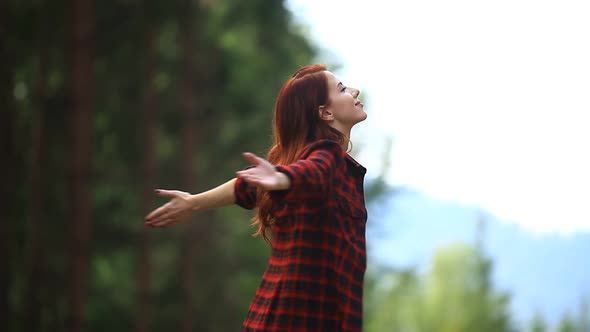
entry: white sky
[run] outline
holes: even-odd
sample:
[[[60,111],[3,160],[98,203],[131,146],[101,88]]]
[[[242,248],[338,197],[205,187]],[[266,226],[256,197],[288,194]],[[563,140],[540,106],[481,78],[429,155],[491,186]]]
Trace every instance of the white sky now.
[[[415,0],[409,1],[351,0],[288,0],[288,4],[298,18],[309,26],[311,35],[320,46],[339,58],[344,67],[335,72],[345,83],[366,91],[368,120],[357,127],[352,139],[361,142],[362,148],[359,158],[371,171],[379,171],[386,137],[394,138],[389,180],[392,184],[409,186],[439,198],[481,207],[507,221],[517,223],[536,232],[571,232],[590,229],[590,1],[575,0],[500,0],[488,1],[466,0]]]

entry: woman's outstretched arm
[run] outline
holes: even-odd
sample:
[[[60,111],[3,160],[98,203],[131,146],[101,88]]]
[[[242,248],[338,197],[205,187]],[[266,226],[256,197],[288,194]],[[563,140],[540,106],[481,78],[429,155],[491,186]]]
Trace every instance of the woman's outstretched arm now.
[[[159,189],[155,191],[159,196],[170,198],[170,201],[150,213],[146,218],[145,224],[150,226],[157,227],[168,226],[184,222],[195,212],[231,205],[236,203],[236,178],[231,180],[217,187],[205,192],[193,195],[189,193],[175,190],[165,190]],[[250,153],[244,153],[244,158],[250,162],[254,167],[250,168],[246,170],[237,172],[237,176],[252,185],[260,188],[264,190],[277,190],[288,189],[290,185],[290,179],[284,174],[276,171],[274,165],[265,160]]]
[[[300,160],[289,165],[277,167],[266,160],[251,153],[243,153],[244,158],[253,166],[236,173],[236,177],[252,186],[257,187],[265,191],[288,191],[285,195],[285,200],[288,196],[294,199],[311,198],[316,196],[320,197],[330,182],[329,178],[334,168],[338,166],[338,161],[342,159],[340,146],[336,142],[324,140],[318,142],[310,147],[311,153],[305,160]],[[193,195],[189,193],[175,190],[156,190],[157,195],[170,198],[170,201],[150,213],[146,218],[145,224],[154,227],[160,227],[172,225],[184,222],[195,212],[236,204],[236,180],[235,178],[215,188],[205,192]],[[240,200],[243,206],[253,207],[255,199],[253,195],[249,195],[249,204]]]
[[[195,212],[231,205],[235,202],[234,188],[236,180],[235,178],[215,188],[198,194],[192,195],[190,193],[174,190],[164,190],[160,189],[156,190],[156,194],[165,197],[170,198],[170,201],[150,213],[146,218],[145,224],[150,226],[159,227],[172,225],[184,222]]]

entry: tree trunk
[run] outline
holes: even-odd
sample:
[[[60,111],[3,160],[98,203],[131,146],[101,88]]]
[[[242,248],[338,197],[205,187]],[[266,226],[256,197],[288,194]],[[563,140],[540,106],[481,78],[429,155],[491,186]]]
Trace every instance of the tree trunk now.
[[[147,215],[153,206],[154,196],[153,187],[155,183],[155,145],[156,123],[156,89],[154,83],[156,55],[156,42],[154,29],[147,26],[147,47],[145,61],[146,84],[144,88],[144,98],[141,113],[141,134],[140,141],[144,142],[143,149],[144,147],[142,166],[142,207],[143,215]],[[139,289],[138,308],[136,320],[136,328],[138,332],[147,332],[151,330],[152,297],[151,288],[151,272],[152,268],[151,259],[151,248],[148,227],[142,227],[140,231],[139,240]]]
[[[189,188],[194,188],[195,182],[194,157],[196,153],[195,118],[198,111],[196,91],[197,91],[195,64],[195,26],[194,22],[196,9],[191,0],[183,0],[179,15],[181,24],[179,33],[182,62],[182,116],[183,120],[182,135],[182,153],[183,167],[182,171],[184,184]],[[183,322],[183,332],[193,331],[195,326],[195,315],[196,309],[194,295],[194,283],[196,279],[195,256],[196,251],[194,237],[199,231],[199,225],[197,221],[188,223],[188,230],[183,241],[182,279],[184,303]]]
[[[92,128],[93,102],[95,90],[93,67],[95,52],[95,4],[93,0],[73,0],[73,30],[72,85],[72,166],[72,192],[71,205],[72,213],[71,282],[70,299],[71,331],[77,332],[86,330],[85,306],[88,290],[88,276],[91,230],[90,179],[91,171],[92,141]]]
[[[16,154],[14,138],[15,130],[15,115],[13,91],[14,86],[13,75],[13,57],[9,43],[9,33],[10,29],[8,1],[0,1],[0,104],[3,110],[0,114],[0,149],[3,155],[3,160],[0,164],[0,207],[0,262],[0,317],[0,329],[10,330],[12,310],[8,298],[11,285],[12,263],[12,224],[14,220],[14,208],[15,198],[14,192],[16,184]]]
[[[45,190],[45,184],[46,146],[45,102],[47,97],[48,77],[48,47],[45,41],[45,31],[40,31],[40,51],[37,72],[37,83],[35,103],[37,107],[32,116],[32,156],[30,169],[29,218],[29,236],[28,247],[29,251],[27,256],[24,307],[25,317],[28,317],[24,321],[25,331],[39,331],[41,327],[41,283],[44,278],[44,259],[42,230],[44,210],[43,203],[43,194]],[[46,24],[41,24],[41,28],[47,28]]]

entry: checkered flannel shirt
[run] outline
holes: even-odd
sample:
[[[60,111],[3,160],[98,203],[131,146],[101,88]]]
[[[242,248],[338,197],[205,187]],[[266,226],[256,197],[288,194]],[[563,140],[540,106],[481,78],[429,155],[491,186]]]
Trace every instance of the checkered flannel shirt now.
[[[312,144],[303,154],[301,159],[289,165],[277,166],[277,170],[287,175],[291,181],[290,189],[283,191],[272,191],[270,195],[276,210],[276,223],[272,227],[272,246],[270,259],[244,322],[242,331],[252,331],[360,332],[362,328],[363,279],[366,268],[365,226],[367,217],[363,185],[366,169],[346,153],[337,142],[322,140]],[[235,188],[236,204],[248,209],[256,208],[256,188],[238,178]]]

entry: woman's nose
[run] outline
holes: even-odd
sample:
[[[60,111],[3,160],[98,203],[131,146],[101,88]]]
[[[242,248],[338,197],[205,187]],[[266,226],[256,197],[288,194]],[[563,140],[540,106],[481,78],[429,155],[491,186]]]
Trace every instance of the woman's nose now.
[[[354,98],[358,98],[358,97],[360,94],[360,90],[359,90],[355,88],[353,88],[352,94]]]

